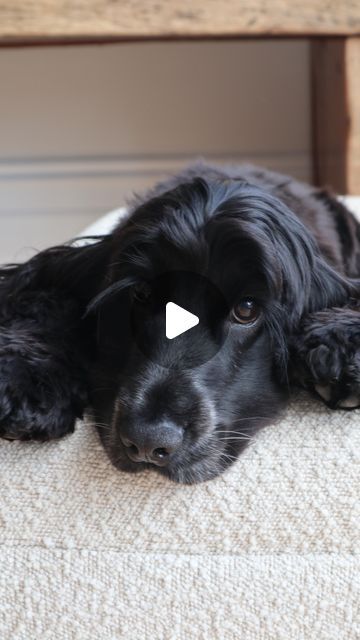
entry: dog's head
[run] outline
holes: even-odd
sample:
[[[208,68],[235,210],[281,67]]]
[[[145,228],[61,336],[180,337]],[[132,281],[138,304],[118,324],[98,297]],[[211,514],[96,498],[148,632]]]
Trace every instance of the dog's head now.
[[[278,414],[286,394],[287,366],[287,339],[305,313],[337,303],[344,295],[344,283],[322,259],[314,242],[301,222],[284,204],[256,187],[234,180],[207,181],[200,178],[179,186],[140,205],[112,235],[108,268],[103,286],[89,308],[97,314],[99,363],[94,382],[94,406],[102,441],[113,463],[120,469],[134,472],[150,467],[178,482],[198,482],[218,475],[235,460],[257,430]],[[165,336],[165,305],[171,301],[201,318],[198,326],[172,340]]]

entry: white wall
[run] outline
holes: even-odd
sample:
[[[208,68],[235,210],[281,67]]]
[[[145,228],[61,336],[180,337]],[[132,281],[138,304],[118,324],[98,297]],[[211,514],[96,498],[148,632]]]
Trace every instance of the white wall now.
[[[156,43],[103,46],[0,50],[0,260],[24,257],[23,246],[41,247],[64,240],[79,232],[82,227],[105,211],[122,203],[126,195],[151,183],[168,171],[175,170],[193,157],[202,156],[221,161],[250,160],[306,179],[310,178],[310,111],[307,43],[302,41],[252,42]]]

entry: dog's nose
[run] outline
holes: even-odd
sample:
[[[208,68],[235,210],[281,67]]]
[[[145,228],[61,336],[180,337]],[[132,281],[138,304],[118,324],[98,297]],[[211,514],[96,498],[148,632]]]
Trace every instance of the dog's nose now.
[[[139,427],[134,426],[123,435],[121,435],[121,440],[124,446],[129,459],[135,462],[148,462],[160,466],[165,466],[169,461],[171,455],[180,448],[183,440],[183,429],[174,423],[166,421],[160,424],[152,425],[148,427],[143,426]]]

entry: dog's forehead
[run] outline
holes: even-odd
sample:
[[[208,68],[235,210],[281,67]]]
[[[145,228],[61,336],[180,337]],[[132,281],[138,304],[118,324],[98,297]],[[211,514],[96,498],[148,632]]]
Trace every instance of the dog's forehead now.
[[[232,250],[239,247],[239,241],[256,242],[247,219],[243,219],[241,211],[237,211],[235,216],[231,203],[223,202],[220,209],[214,209],[207,200],[197,200],[190,206],[188,202],[178,199],[170,204],[157,199],[135,211],[128,221],[125,230],[126,245],[135,251],[144,250],[154,254],[163,252],[167,248],[172,248],[176,257],[181,251],[185,258],[190,252],[208,258],[211,252],[225,250]]]
[[[160,272],[166,269],[181,269],[186,268],[203,271],[208,259],[209,244],[206,240],[205,229],[207,225],[206,212],[199,208],[195,211],[179,202],[174,206],[170,207],[156,201],[134,212],[125,225],[119,237],[119,241],[115,249],[120,255],[125,255],[131,265],[135,267],[143,267],[148,271]]]
[[[196,207],[189,207],[187,203],[178,202],[176,206],[159,206],[159,202],[155,202],[153,206],[138,212],[130,222],[130,234],[127,249],[127,262],[137,273],[140,279],[153,279],[166,272],[190,272],[203,275],[216,285],[228,299],[235,297],[240,289],[248,287],[250,293],[262,278],[263,259],[260,255],[261,249],[256,239],[251,234],[240,216],[236,218],[227,215],[226,205],[217,213],[209,212],[206,202],[198,202]],[[175,285],[177,279],[173,278],[171,282]]]

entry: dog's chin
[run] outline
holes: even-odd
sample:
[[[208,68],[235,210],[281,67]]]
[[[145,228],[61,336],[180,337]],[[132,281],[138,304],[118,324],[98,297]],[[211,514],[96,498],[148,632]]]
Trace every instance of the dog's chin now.
[[[228,461],[222,460],[219,456],[216,460],[210,456],[204,456],[203,459],[197,460],[192,463],[185,465],[175,465],[156,469],[160,474],[177,483],[184,484],[197,484],[211,480],[224,473],[224,472],[234,461]]]
[[[164,467],[160,467],[151,463],[141,462],[134,462],[129,459],[124,448],[120,442],[116,439],[116,443],[110,439],[106,440],[103,437],[103,433],[99,433],[108,456],[112,464],[120,471],[130,473],[137,473],[147,470],[154,471],[172,481],[181,484],[196,484],[211,480],[224,473],[224,471],[234,463],[240,454],[247,445],[247,443],[241,444],[241,451],[238,446],[235,451],[230,446],[224,447],[223,443],[219,442],[217,450],[214,446],[214,440],[209,440],[207,448],[202,442],[192,453],[184,451],[182,455],[178,455]]]

